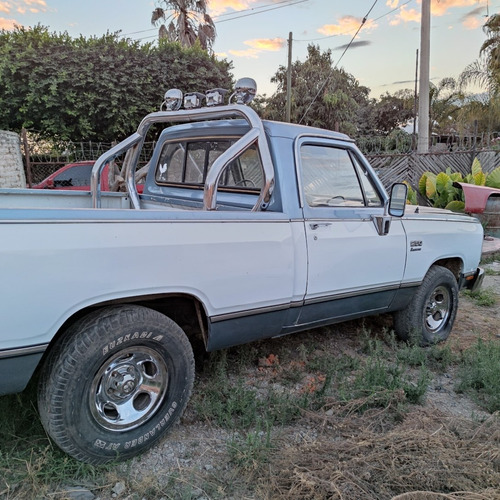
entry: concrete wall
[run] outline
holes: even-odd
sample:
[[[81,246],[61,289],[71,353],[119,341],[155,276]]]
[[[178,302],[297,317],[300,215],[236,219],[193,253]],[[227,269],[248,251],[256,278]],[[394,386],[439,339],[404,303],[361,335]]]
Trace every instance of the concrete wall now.
[[[26,179],[22,159],[20,144],[20,138],[18,134],[8,131],[0,131],[0,188],[15,188],[26,187]]]

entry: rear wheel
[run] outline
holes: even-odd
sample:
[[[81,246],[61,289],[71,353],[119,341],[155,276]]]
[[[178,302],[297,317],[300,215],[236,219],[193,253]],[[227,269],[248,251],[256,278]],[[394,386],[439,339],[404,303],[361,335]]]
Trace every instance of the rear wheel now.
[[[61,342],[52,349],[43,366],[40,381],[38,402],[41,419],[48,433],[60,448],[77,459],[94,464],[127,459],[144,451],[156,443],[181,416],[189,399],[194,379],[194,360],[190,343],[181,328],[167,317],[153,310],[138,306],[113,306],[90,314],[70,327]]]
[[[403,310],[394,313],[394,327],[397,335],[404,340],[412,340],[421,345],[428,345],[445,340],[451,332],[458,308],[458,286],[456,278],[449,269],[439,266],[433,266],[429,270],[420,286],[407,307]]]

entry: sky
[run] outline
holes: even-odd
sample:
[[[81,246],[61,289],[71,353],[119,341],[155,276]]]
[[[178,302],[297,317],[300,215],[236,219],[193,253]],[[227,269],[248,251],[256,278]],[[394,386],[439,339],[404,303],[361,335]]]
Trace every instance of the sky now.
[[[420,22],[421,0],[207,0],[208,12],[216,22],[217,36],[213,49],[217,56],[232,61],[234,78],[251,77],[256,80],[259,94],[271,95],[276,89],[270,80],[280,66],[287,66],[289,33],[292,33],[292,60],[305,61],[308,44],[316,44],[322,51],[331,50],[333,62],[355,77],[360,84],[370,88],[372,97],[405,88],[414,89],[416,61],[416,52],[420,45]],[[67,32],[72,36],[99,36],[108,32],[117,32],[130,39],[153,43],[157,38],[157,30],[150,23],[153,8],[165,5],[158,0],[0,0],[0,28],[10,30],[14,25],[31,26],[41,24],[56,32]],[[500,11],[500,0],[431,0],[431,47],[430,78],[435,84],[445,77],[458,77],[464,68],[478,57],[481,45],[486,38],[482,28],[489,16]],[[361,25],[363,18],[366,20],[351,46],[343,52]],[[205,89],[180,89],[186,92]]]

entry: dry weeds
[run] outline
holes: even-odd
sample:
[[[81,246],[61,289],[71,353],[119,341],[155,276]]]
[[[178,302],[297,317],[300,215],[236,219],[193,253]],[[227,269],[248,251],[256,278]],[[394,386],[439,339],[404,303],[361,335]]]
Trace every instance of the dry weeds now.
[[[465,499],[470,500],[500,500],[500,415],[496,414],[481,423],[449,416],[438,410],[414,407],[401,423],[395,423],[390,405],[382,410],[372,410],[361,415],[352,412],[355,407],[362,405],[363,401],[351,402],[346,405],[332,404],[319,413],[304,415],[310,422],[314,422],[322,432],[316,442],[299,446],[281,448],[271,462],[268,473],[260,479],[259,498],[297,500],[311,499],[378,500],[382,499],[403,500]]]

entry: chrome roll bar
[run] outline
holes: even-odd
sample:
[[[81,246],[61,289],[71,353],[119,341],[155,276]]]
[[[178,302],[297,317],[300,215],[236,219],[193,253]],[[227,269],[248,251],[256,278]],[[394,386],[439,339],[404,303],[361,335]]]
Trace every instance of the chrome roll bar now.
[[[251,211],[257,211],[265,208],[270,199],[274,186],[274,169],[262,121],[253,109],[240,105],[227,105],[211,108],[206,108],[187,110],[154,112],[146,116],[139,125],[137,132],[120,143],[101,156],[94,165],[91,176],[91,185],[92,205],[95,209],[100,207],[100,177],[105,164],[111,161],[119,155],[127,152],[125,159],[125,179],[128,192],[134,209],[140,209],[140,199],[138,194],[134,176],[137,163],[149,128],[155,123],[181,123],[234,118],[243,118],[249,125],[250,129],[218,158],[214,162],[205,181],[203,202],[205,210],[216,210],[217,186],[223,171],[229,163],[253,144],[257,142],[263,168],[264,182],[259,197]]]

